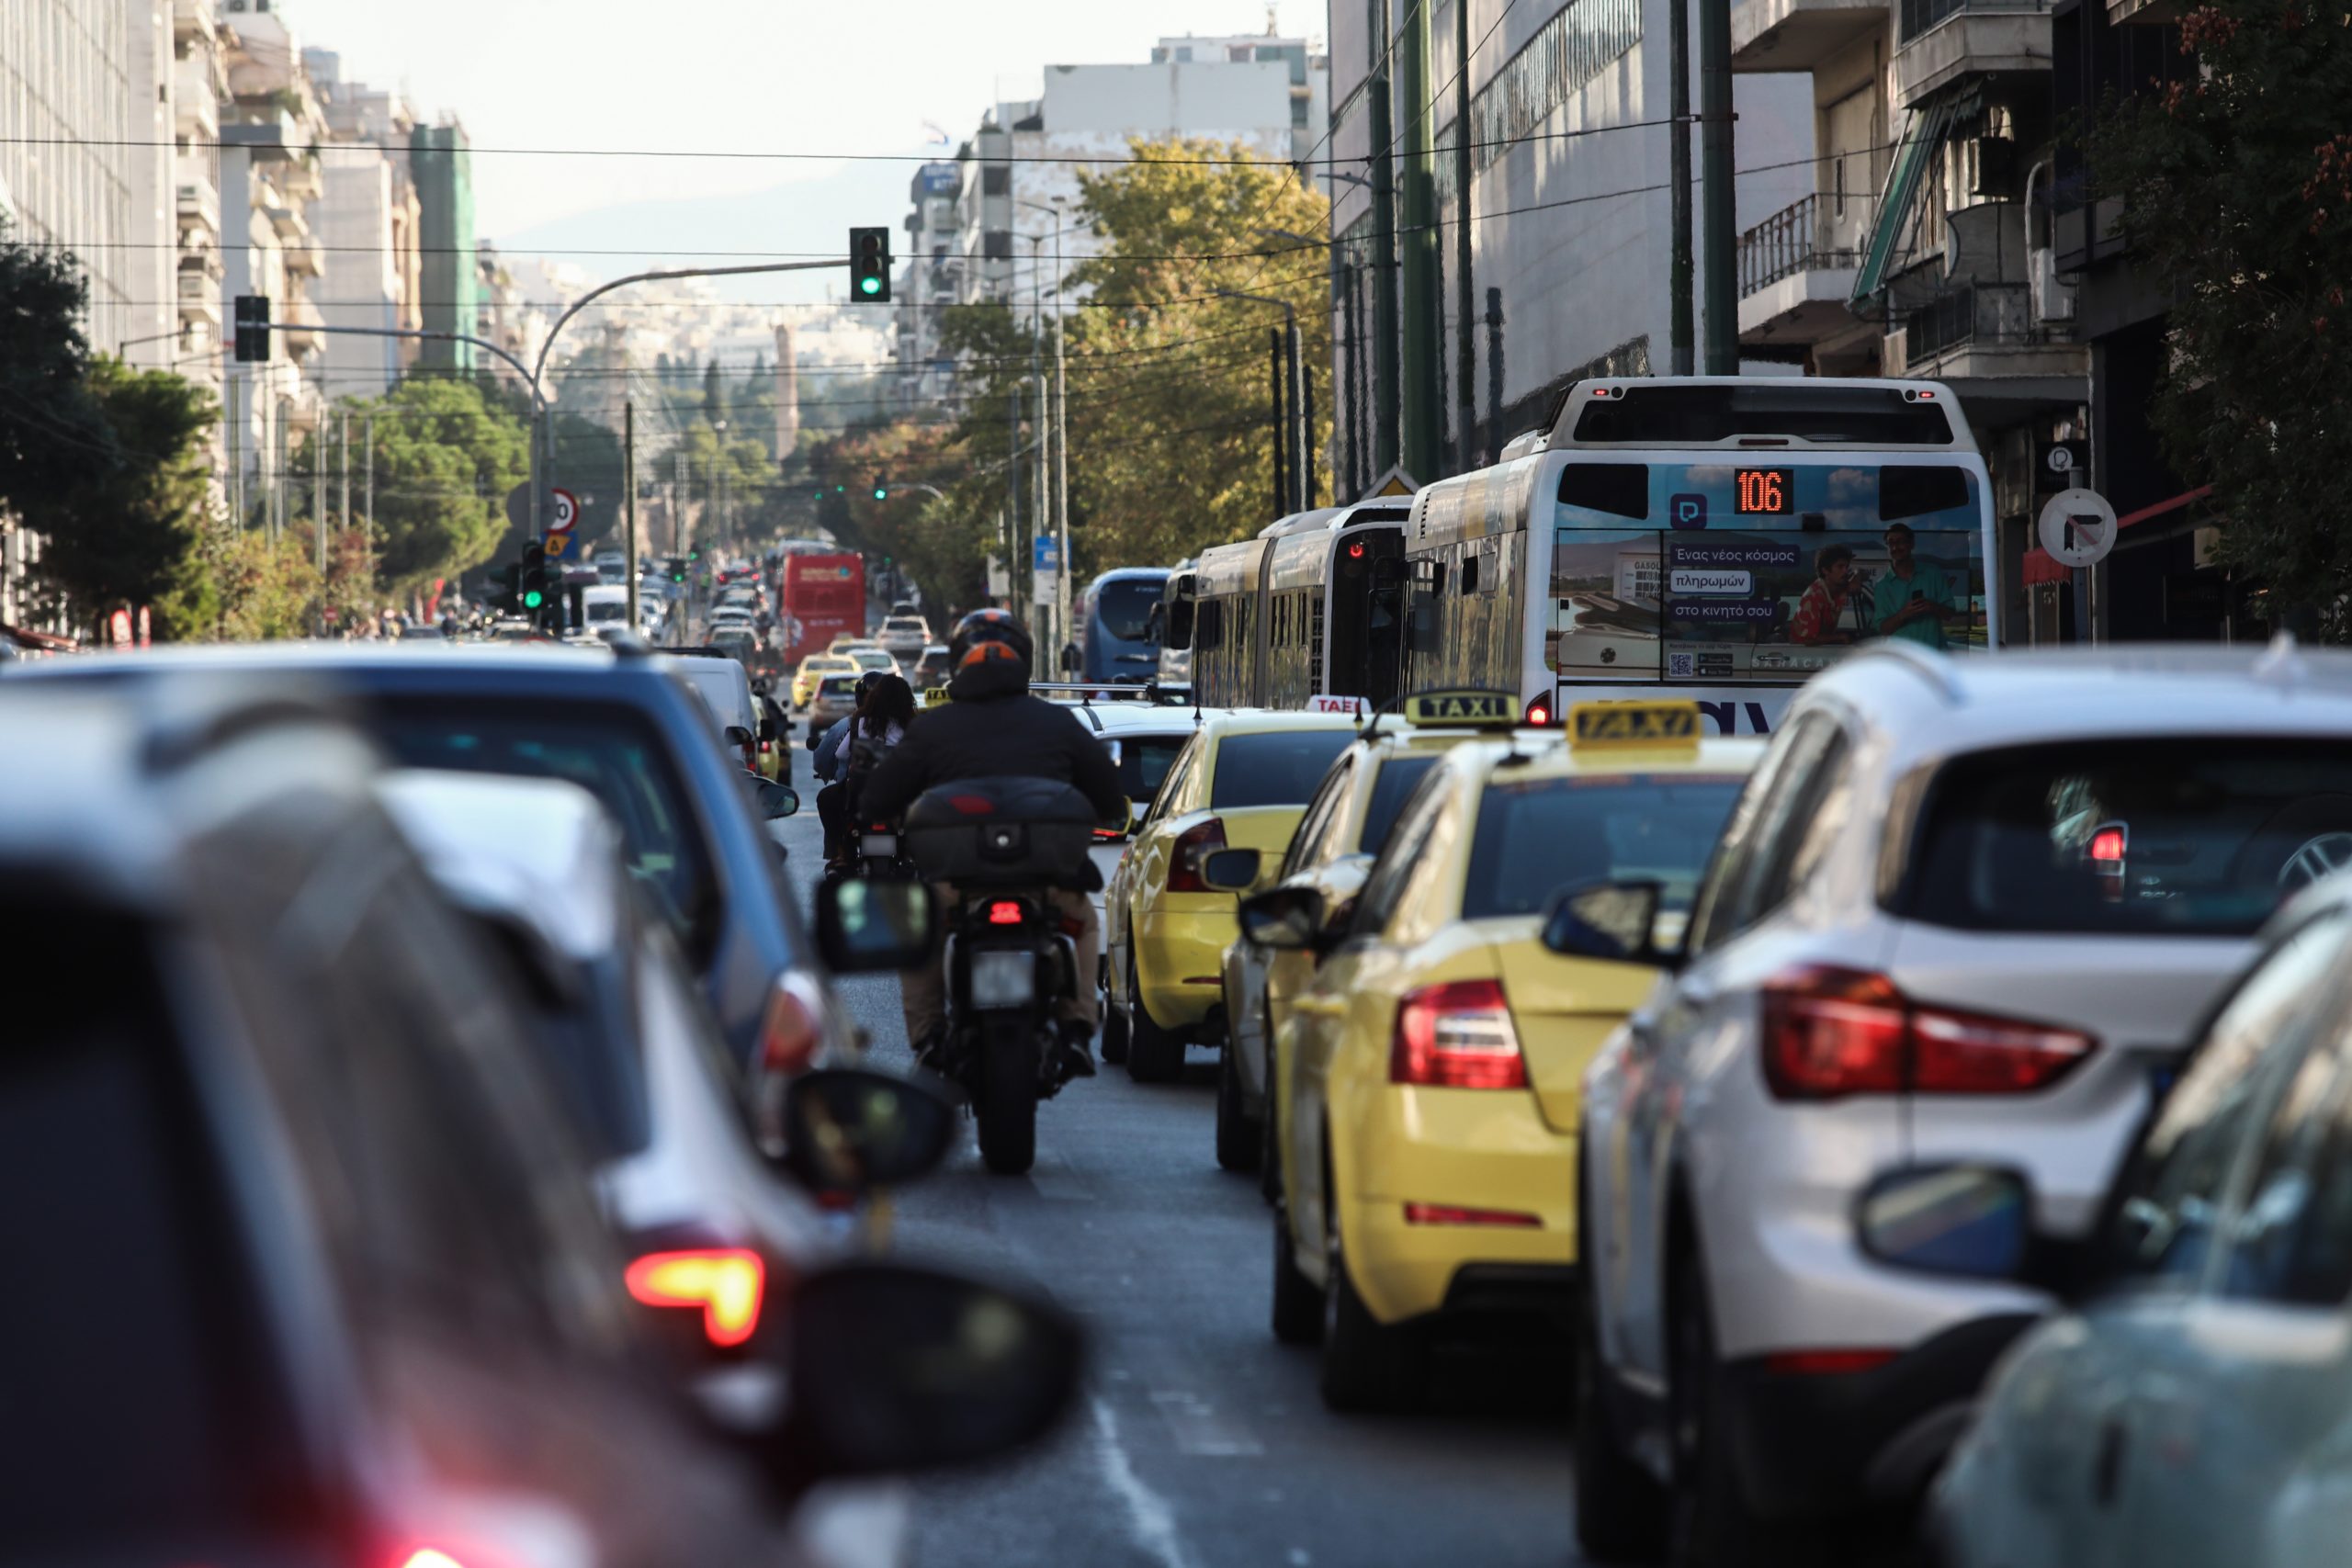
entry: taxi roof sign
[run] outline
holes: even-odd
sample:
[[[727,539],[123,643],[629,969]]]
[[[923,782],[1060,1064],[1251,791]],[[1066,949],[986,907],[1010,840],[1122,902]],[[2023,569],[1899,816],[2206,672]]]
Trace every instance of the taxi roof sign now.
[[[1700,711],[1695,701],[1685,699],[1586,703],[1572,705],[1567,713],[1570,744],[1584,749],[1677,746],[1697,746],[1702,733]]]
[[[1408,696],[1402,703],[1403,715],[1409,725],[1510,728],[1521,724],[1523,708],[1519,695],[1506,692],[1480,690],[1431,691]]]
[[[943,705],[952,700],[944,684],[930,688],[924,692],[922,705],[925,707]]]

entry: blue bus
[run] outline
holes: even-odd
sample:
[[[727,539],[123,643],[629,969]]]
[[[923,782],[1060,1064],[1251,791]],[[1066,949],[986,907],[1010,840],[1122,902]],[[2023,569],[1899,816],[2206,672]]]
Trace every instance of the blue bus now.
[[[1148,638],[1150,613],[1160,602],[1170,570],[1163,568],[1117,568],[1102,573],[1087,587],[1075,610],[1076,637],[1064,661],[1072,680],[1082,682],[1142,684],[1155,678],[1160,662],[1159,648]]]

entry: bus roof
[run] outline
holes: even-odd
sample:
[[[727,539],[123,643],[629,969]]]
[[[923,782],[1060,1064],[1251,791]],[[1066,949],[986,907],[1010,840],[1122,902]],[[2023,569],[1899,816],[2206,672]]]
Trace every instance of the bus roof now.
[[[1781,445],[1796,449],[1886,450],[1892,448],[1973,454],[1978,449],[1956,395],[1943,383],[1921,379],[1790,377],[1671,377],[1582,379],[1570,384],[1549,430],[1546,451],[1583,448],[1719,448],[1751,451]]]

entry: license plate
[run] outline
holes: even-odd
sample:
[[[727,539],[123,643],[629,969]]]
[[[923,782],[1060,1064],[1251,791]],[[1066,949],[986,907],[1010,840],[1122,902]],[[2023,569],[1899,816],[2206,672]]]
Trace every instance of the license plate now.
[[[870,833],[863,836],[860,841],[863,852],[869,856],[895,856],[898,852],[898,841],[895,834],[876,834]]]
[[[973,1006],[983,1010],[1029,1006],[1035,998],[1035,954],[1026,952],[999,950],[980,952],[972,955],[969,969]]]

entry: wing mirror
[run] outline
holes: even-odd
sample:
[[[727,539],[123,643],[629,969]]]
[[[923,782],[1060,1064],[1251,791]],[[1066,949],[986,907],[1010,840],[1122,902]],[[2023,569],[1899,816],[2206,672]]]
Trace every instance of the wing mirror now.
[[[956,1111],[948,1100],[918,1081],[863,1068],[828,1068],[807,1072],[792,1079],[785,1089],[781,1113],[784,1168],[806,1188],[820,1194],[858,1197],[927,1175],[944,1161],[956,1132]]]
[[[1664,885],[1653,878],[1586,883],[1565,889],[1552,902],[1541,937],[1548,951],[1566,956],[1670,968],[1679,962],[1679,953],[1658,944],[1656,932],[1663,905]]]
[[[729,725],[723,731],[723,738],[729,746],[742,747],[752,744],[755,737],[752,730],[741,725]]]
[[[851,878],[819,886],[815,897],[815,924],[818,945],[830,968],[840,974],[899,971],[918,967],[933,959],[937,917],[929,885],[918,880]]]
[[[1279,886],[1242,900],[1237,912],[1242,934],[1249,942],[1274,950],[1312,950],[1326,929],[1324,900],[1317,889],[1297,886]]]
[[[2030,1190],[2024,1176],[2011,1169],[1957,1165],[1899,1170],[1883,1175],[1871,1184],[1857,1206],[1855,1224],[1860,1249],[1876,1261],[1920,1272],[1968,1279],[2021,1280],[2035,1244],[2030,1224]]]
[[[792,817],[797,813],[801,802],[797,791],[791,787],[764,778],[747,774],[746,778],[757,810],[765,820],[774,821]]]
[[[808,1276],[792,1297],[788,1371],[791,1408],[773,1458],[783,1480],[796,1492],[823,1479],[916,1472],[1000,1458],[1050,1432],[1069,1411],[1080,1388],[1084,1355],[1083,1333],[1074,1320],[1052,1305],[970,1280],[898,1263],[864,1260]]]
[[[1213,891],[1240,893],[1248,891],[1257,879],[1262,859],[1261,851],[1241,848],[1213,852],[1202,860],[1201,879]]]

